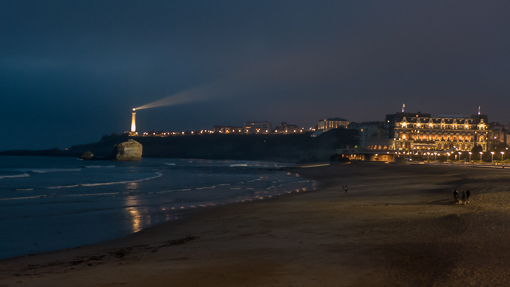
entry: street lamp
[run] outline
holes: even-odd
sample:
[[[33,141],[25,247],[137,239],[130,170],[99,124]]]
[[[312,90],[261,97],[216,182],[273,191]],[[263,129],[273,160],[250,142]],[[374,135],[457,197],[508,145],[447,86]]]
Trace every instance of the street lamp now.
[[[502,152],[504,151],[500,152],[502,156],[501,155],[501,160],[503,163],[504,157],[504,152]]]
[[[491,152],[491,163],[493,163],[493,160],[494,152]]]
[[[461,159],[461,152],[458,152],[459,156],[459,162]]]
[[[429,162],[429,157],[430,153],[428,151],[427,153],[427,162]]]
[[[434,152],[434,161],[436,161],[437,152]]]
[[[471,161],[471,156],[472,152],[468,152],[469,156],[469,164]]]
[[[448,164],[448,158],[449,160],[450,153],[447,153],[447,161],[446,161]]]
[[[479,152],[480,156],[480,163],[482,163],[482,156],[483,152]]]

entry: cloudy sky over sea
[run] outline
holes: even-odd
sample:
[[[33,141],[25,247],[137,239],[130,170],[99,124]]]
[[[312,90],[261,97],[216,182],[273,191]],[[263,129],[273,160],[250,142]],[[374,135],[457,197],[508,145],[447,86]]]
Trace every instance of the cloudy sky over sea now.
[[[398,112],[404,102],[408,111],[420,111],[434,114],[447,113],[475,114],[479,105],[492,122],[510,123],[508,112],[510,101],[510,2],[506,1],[260,1],[50,1],[0,1],[0,119],[2,138],[0,150],[25,148],[36,149],[70,146],[99,140],[102,135],[127,131],[130,127],[131,109],[173,95],[174,105],[141,110],[137,114],[139,130],[177,130],[208,129],[215,125],[241,125],[248,120],[267,120],[275,124],[284,121],[306,127],[315,126],[320,118],[340,116],[352,121],[382,120],[386,114]]]

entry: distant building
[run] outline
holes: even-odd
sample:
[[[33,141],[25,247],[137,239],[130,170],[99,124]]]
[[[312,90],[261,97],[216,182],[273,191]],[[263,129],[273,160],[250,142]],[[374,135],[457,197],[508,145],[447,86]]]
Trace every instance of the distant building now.
[[[491,135],[490,137],[491,141],[497,142],[504,143],[508,144],[509,143],[506,138],[507,134],[507,129],[502,125],[498,122],[493,122],[489,123],[489,130],[491,131]]]
[[[268,134],[272,132],[272,126],[270,122],[266,121],[261,121],[263,122],[245,122],[244,129],[244,133],[249,134]]]
[[[358,130],[360,129],[360,125],[362,124],[355,122],[350,122],[347,127],[349,129],[354,129]]]
[[[277,133],[281,133],[285,134],[292,133],[302,133],[303,131],[303,129],[296,125],[288,124],[285,122],[283,122],[278,125],[275,128],[274,132]]]
[[[376,121],[372,122],[364,122],[359,124],[360,138],[360,149],[377,150],[391,150],[393,147],[393,141],[385,137],[385,123],[381,121]]]
[[[318,125],[318,129],[324,132],[325,132],[331,129],[341,128],[345,128],[349,125],[349,121],[345,119],[337,117],[333,118],[330,118],[322,120],[319,121]]]
[[[481,146],[484,152],[488,150],[488,142],[490,134],[487,115],[474,115],[468,118],[458,114],[443,114],[436,117],[431,117],[430,114],[401,112],[400,113],[390,114],[386,116],[385,127],[385,137],[393,140],[393,144],[392,149],[400,151],[449,150],[455,149],[459,151],[469,151],[476,146]]]

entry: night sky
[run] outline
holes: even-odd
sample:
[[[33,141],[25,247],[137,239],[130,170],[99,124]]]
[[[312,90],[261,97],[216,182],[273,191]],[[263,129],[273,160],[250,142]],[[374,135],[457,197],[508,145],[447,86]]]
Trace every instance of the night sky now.
[[[0,149],[26,149],[65,148],[73,145],[98,141],[102,135],[127,131],[130,127],[131,109],[176,94],[180,101],[175,105],[142,110],[137,115],[139,131],[211,129],[213,125],[243,125],[244,121],[270,121],[275,125],[283,121],[309,128],[325,117],[342,117],[355,122],[383,120],[386,114],[400,111],[403,102],[409,112],[476,114],[479,105],[491,121],[510,124],[510,1],[339,1],[243,1],[70,1],[45,1],[0,0]]]

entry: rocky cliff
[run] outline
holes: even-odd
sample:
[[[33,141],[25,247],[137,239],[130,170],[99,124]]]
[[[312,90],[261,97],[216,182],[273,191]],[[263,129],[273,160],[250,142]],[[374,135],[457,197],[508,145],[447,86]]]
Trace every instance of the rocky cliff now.
[[[127,140],[129,141],[119,143],[114,146],[113,156],[113,160],[120,161],[137,161],[141,160],[142,152],[142,144],[132,139]]]

